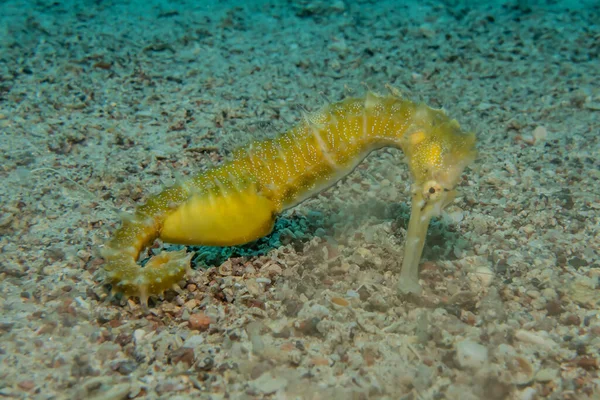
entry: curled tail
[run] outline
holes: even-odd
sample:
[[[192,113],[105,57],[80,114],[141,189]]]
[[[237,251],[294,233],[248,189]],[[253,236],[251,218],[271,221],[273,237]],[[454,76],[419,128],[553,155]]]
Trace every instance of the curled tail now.
[[[153,256],[143,267],[137,263],[140,253],[159,238],[168,243],[222,246],[243,244],[266,235],[272,230],[276,214],[279,210],[277,203],[264,196],[255,180],[248,178],[249,173],[243,169],[243,178],[236,178],[235,173],[241,173],[236,163],[219,167],[172,187],[149,199],[146,204],[140,206],[131,217],[126,218],[111,240],[101,252],[105,262],[106,281],[111,284],[113,293],[122,293],[127,297],[139,297],[142,306],[146,309],[149,296],[159,295],[171,288],[178,290],[177,283],[191,273],[190,263],[192,254],[186,254],[185,250],[165,252]]]
[[[138,264],[138,258],[143,249],[150,245],[158,238],[166,215],[166,209],[175,207],[186,197],[181,187],[173,187],[152,198],[144,205],[137,209],[134,215],[124,219],[122,225],[114,234],[112,239],[101,252],[105,262],[106,282],[112,284],[112,293],[122,293],[128,297],[139,297],[142,307],[147,308],[148,299],[150,295],[162,294],[166,290],[173,288],[179,290],[177,283],[191,272],[190,261],[193,254],[186,254],[186,250],[163,252],[154,256],[142,267]]]

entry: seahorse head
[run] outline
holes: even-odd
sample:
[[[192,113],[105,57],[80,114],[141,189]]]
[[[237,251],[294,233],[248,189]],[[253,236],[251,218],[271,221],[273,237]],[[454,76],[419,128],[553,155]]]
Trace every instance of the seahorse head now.
[[[457,186],[465,167],[476,158],[475,134],[463,132],[457,121],[448,119],[442,111],[427,109],[428,118],[425,123],[415,125],[415,129],[407,135],[407,141],[405,147],[409,167],[414,180],[413,189],[414,200],[422,202],[422,207],[429,209],[432,215],[437,215],[454,198]]]

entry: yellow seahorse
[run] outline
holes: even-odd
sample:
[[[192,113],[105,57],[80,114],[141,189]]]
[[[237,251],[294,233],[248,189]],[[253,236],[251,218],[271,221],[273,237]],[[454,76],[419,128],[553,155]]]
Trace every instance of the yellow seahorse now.
[[[457,183],[464,169],[475,157],[475,134],[463,132],[457,122],[448,118],[444,112],[394,96],[379,96],[369,92],[363,98],[350,98],[324,107],[319,111],[305,116],[301,123],[286,133],[274,139],[253,143],[247,148],[236,151],[231,161],[166,189],[137,208],[134,214],[125,220],[102,251],[107,279],[115,292],[138,297],[144,309],[149,296],[162,294],[190,273],[190,255],[183,250],[161,253],[151,258],[143,268],[137,262],[140,252],[159,238],[166,242],[178,244],[226,246],[243,244],[257,239],[270,233],[277,215],[330,186],[349,173],[373,150],[388,146],[403,149],[413,179],[411,212],[400,279],[402,291],[418,291],[418,266],[431,216],[437,215],[453,199]]]

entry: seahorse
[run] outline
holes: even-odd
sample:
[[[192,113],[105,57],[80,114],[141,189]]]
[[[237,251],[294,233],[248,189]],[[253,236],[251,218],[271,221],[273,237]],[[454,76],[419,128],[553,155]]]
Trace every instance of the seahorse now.
[[[399,148],[404,152],[413,182],[411,186],[412,203],[398,290],[405,292],[419,292],[418,268],[430,219],[435,216],[454,198],[457,185],[465,168],[476,156],[475,135],[462,130],[458,122],[439,110],[394,95],[382,96],[370,92],[359,98],[351,98],[322,107],[318,112],[304,114],[301,123],[274,139],[253,142],[248,146],[235,151],[231,160],[172,186],[152,197],[127,218],[102,250],[107,282],[111,284],[113,292],[120,292],[129,297],[139,297],[142,307],[146,309],[149,296],[160,295],[190,274],[191,255],[184,250],[158,253],[142,267],[137,263],[142,250],[158,239],[172,244],[222,246],[239,245],[253,241],[270,233],[279,214],[331,186],[351,172],[370,152],[383,147]]]

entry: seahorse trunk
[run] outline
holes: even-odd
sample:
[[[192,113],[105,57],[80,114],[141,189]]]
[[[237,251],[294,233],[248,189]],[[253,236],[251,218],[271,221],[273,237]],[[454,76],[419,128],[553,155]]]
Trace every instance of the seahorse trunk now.
[[[286,133],[272,140],[252,143],[247,149],[238,150],[231,161],[177,185],[152,198],[137,210],[131,221],[124,222],[105,251],[108,278],[119,290],[130,296],[138,296],[144,305],[149,294],[161,293],[183,277],[189,269],[189,258],[184,251],[161,254],[152,258],[143,269],[136,262],[139,252],[157,238],[171,243],[205,245],[238,245],[260,238],[271,231],[276,215],[334,184],[349,173],[373,150],[388,146],[404,150],[413,180],[413,207],[408,233],[401,277],[411,290],[418,286],[418,266],[429,222],[452,198],[456,184],[464,168],[475,156],[474,135],[462,133],[457,122],[448,118],[442,111],[391,96],[383,98],[370,93],[363,98],[353,98],[326,106],[322,110],[304,117],[304,121]]]

